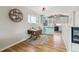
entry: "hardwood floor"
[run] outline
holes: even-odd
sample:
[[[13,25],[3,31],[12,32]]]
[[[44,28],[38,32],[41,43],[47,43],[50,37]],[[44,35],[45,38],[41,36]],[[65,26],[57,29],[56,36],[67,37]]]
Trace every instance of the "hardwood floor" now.
[[[64,43],[62,39],[58,41],[54,40],[53,41],[50,35],[48,38],[48,40],[47,44],[42,44],[34,45],[30,44],[25,41],[18,44],[14,46],[3,51],[4,52],[66,52],[66,49]],[[56,34],[54,35],[58,35],[60,34]],[[54,39],[55,39],[55,38],[54,37]],[[57,38],[56,37],[56,39],[57,39]]]

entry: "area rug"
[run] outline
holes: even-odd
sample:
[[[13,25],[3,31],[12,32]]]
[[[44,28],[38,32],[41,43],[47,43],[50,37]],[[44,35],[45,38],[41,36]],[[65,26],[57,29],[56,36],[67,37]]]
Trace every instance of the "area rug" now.
[[[29,39],[25,41],[33,45],[41,45],[49,43],[48,42],[49,37],[51,36],[51,37],[53,41],[53,35],[41,35],[40,37],[35,40],[30,39],[32,40]],[[30,40],[30,41],[29,42],[29,40]]]

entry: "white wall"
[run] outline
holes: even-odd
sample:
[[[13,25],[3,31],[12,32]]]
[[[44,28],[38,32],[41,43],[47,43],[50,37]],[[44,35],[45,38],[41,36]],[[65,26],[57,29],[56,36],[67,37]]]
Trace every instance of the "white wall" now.
[[[63,27],[62,30],[62,36],[66,47],[67,51],[71,51],[71,26],[69,26],[66,24],[65,24],[61,27]]]
[[[11,6],[4,6],[6,7],[2,6],[4,7],[0,7],[0,50],[3,50],[4,49],[10,45],[11,45],[17,42],[22,41],[22,39],[26,39],[30,36],[28,35],[27,34],[27,29],[30,27],[28,23],[27,22],[27,18],[28,14],[33,15],[39,16],[36,14],[36,13],[29,9],[26,8],[28,7],[19,6],[21,7],[15,6],[17,7],[13,6],[15,7]],[[8,15],[8,12],[13,8],[17,8],[21,10],[23,14],[23,20],[22,21],[17,23],[12,21],[12,19],[11,21]]]
[[[67,51],[71,51],[71,28],[73,25],[73,12],[69,12],[71,13],[68,13],[69,19],[67,25],[66,23],[62,24],[62,37],[64,40],[64,41]]]

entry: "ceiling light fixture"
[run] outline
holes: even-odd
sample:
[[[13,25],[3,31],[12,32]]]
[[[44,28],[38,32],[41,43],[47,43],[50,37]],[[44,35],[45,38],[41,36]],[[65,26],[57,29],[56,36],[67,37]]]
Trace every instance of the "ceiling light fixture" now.
[[[42,11],[46,11],[47,9],[46,5],[45,7],[44,5],[42,8]]]
[[[45,11],[47,9],[44,7],[43,6],[42,11]]]

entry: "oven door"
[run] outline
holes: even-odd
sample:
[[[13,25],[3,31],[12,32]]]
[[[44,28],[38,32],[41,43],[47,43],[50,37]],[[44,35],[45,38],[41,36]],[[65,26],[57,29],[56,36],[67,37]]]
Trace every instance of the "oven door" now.
[[[72,43],[78,43],[79,45],[79,27],[72,27],[71,29],[72,33],[71,31],[72,35]]]

